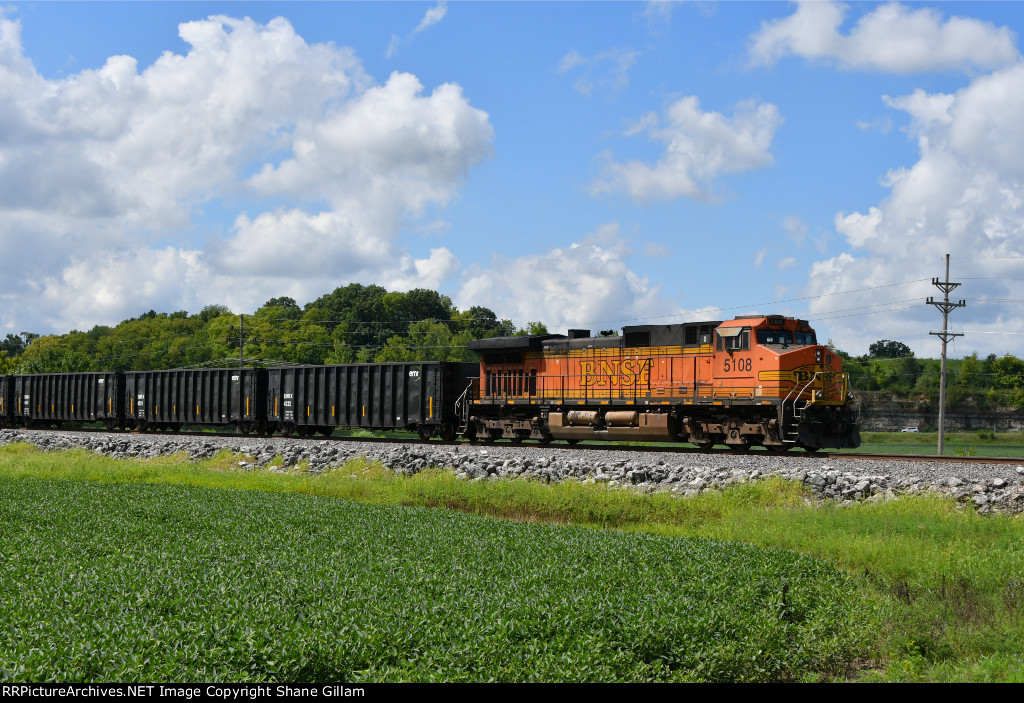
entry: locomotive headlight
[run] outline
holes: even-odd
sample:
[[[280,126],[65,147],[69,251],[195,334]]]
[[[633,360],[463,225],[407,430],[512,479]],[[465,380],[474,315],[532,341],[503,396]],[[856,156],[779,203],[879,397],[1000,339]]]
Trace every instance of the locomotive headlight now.
[[[822,351],[820,348],[816,350],[815,355],[815,360],[818,364],[822,363]]]

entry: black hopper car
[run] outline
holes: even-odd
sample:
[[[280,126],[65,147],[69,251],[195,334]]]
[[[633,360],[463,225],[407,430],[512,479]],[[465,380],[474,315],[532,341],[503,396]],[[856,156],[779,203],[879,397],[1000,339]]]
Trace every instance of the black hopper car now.
[[[425,362],[255,368],[219,368],[89,373],[61,373],[0,376],[0,427],[59,427],[67,423],[101,423],[109,429],[178,430],[187,425],[236,427],[242,433],[330,434],[334,429],[410,430],[425,438],[436,436],[449,441],[456,436],[467,393],[479,368],[475,363]]]

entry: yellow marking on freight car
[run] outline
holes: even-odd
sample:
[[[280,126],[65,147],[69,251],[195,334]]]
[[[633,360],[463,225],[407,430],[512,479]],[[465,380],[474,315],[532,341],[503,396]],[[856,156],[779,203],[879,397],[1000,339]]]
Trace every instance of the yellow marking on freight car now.
[[[428,419],[432,419],[433,415],[433,397],[431,396],[429,400],[429,414]]]

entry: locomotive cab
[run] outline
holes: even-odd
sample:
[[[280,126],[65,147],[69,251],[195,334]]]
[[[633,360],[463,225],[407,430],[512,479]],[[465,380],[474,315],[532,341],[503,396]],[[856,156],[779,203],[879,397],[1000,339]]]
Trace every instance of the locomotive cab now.
[[[825,446],[841,448],[858,446],[860,440],[851,408],[852,402],[847,375],[842,372],[842,359],[829,348],[819,344],[814,331],[805,320],[779,316],[740,316],[722,325],[717,331],[716,356],[716,385],[752,383],[754,402],[776,407],[778,434],[764,443],[773,441],[793,444],[812,450]]]

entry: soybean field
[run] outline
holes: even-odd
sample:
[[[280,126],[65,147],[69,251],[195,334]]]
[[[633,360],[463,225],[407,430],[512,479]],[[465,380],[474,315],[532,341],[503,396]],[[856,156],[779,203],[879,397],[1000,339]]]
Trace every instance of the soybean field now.
[[[855,580],[821,560],[792,552],[704,538],[681,538],[506,521],[437,509],[363,504],[328,497],[152,484],[0,478],[0,680],[7,681],[619,681],[780,681],[842,677],[867,654],[883,615]]]

